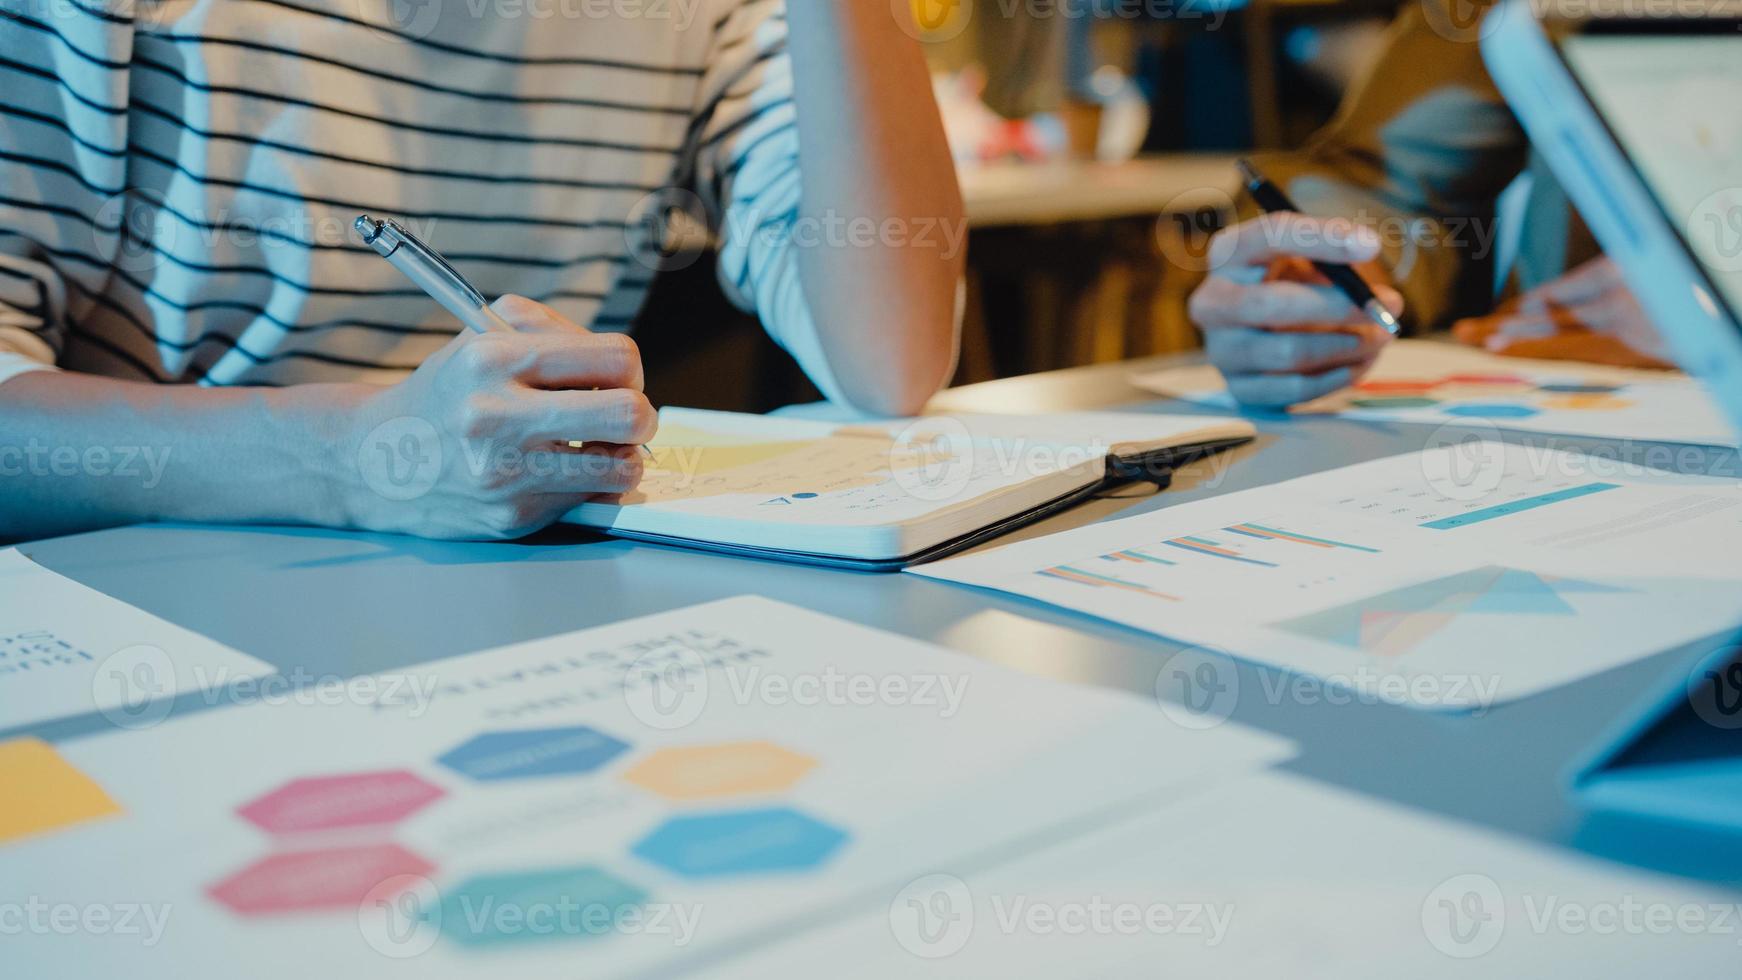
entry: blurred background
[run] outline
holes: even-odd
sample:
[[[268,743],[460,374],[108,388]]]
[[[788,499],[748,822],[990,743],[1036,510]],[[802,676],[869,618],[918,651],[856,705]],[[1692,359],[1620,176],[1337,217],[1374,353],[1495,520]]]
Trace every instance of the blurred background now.
[[[956,384],[1194,348],[1199,338],[1185,316],[1185,299],[1202,276],[1207,238],[1228,221],[1235,203],[1234,157],[1254,149],[1296,148],[1333,114],[1343,92],[1364,69],[1402,0],[891,0],[912,4],[965,197],[969,219],[967,312]],[[715,282],[711,255],[687,267],[660,273],[637,327],[654,402],[757,412],[818,397],[789,359],[768,340],[754,320],[730,308]]]

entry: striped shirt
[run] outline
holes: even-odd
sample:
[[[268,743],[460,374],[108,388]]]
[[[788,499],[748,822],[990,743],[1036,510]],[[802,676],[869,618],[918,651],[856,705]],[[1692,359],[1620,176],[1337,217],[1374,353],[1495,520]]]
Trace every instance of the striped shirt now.
[[[798,152],[783,0],[109,0],[0,0],[0,379],[46,364],[107,376],[212,385],[398,380],[457,333],[457,322],[351,235],[359,212],[396,216],[443,254],[486,295],[526,294],[597,330],[626,331],[661,260],[663,218],[678,207],[707,223],[720,244],[720,281],[736,304],[755,313],[828,394],[836,394],[801,291],[789,234],[799,206]]]

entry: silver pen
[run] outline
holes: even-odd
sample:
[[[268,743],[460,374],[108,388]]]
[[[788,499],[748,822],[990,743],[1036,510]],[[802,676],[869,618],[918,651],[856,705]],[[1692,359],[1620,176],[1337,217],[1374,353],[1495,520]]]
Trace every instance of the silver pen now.
[[[490,308],[489,301],[438,253],[393,219],[378,219],[364,213],[356,219],[353,226],[362,240],[474,332],[511,331],[515,328]],[[640,446],[641,454],[652,459],[653,453],[645,446]],[[584,442],[567,441],[570,448],[583,448]]]
[[[354,225],[362,240],[468,327],[479,333],[514,329],[491,309],[486,298],[462,276],[439,254],[398,223],[390,219],[377,220],[364,213],[357,218]]]

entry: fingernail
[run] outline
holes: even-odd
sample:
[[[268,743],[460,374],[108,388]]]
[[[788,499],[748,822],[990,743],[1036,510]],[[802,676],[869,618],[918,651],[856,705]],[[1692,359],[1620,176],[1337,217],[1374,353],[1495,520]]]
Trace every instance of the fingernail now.
[[[1352,243],[1359,253],[1362,260],[1371,259],[1377,255],[1381,244],[1377,233],[1373,230],[1364,226],[1358,226],[1354,233]]]

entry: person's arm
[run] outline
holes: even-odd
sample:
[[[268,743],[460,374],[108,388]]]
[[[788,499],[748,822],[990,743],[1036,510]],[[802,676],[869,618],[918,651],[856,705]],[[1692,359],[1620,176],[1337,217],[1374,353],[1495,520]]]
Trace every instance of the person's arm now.
[[[787,0],[783,26],[780,3],[732,3],[709,75],[722,96],[701,129],[698,188],[722,213],[721,278],[729,293],[760,315],[769,330],[828,395],[878,415],[912,414],[947,380],[955,359],[966,229],[961,198],[921,51],[887,4],[842,0]]]
[[[451,538],[512,538],[543,527],[594,494],[627,491],[640,479],[641,457],[627,446],[651,439],[658,419],[641,391],[642,373],[634,343],[621,336],[588,333],[539,303],[505,296],[495,308],[523,332],[479,335],[463,332],[399,385],[314,384],[275,389],[220,389],[139,383],[68,372],[30,371],[0,383],[0,539],[26,539],[141,521],[311,524]],[[584,452],[558,447],[567,439],[590,442]]]
[[[338,417],[331,410],[357,399],[351,386],[325,385],[278,389],[211,389],[132,382],[70,372],[31,372],[0,385],[0,540],[40,537],[144,520],[278,521],[288,523],[337,523],[337,508],[322,473],[328,442],[337,442]]]
[[[803,189],[803,217],[824,222],[832,215],[859,216],[895,233],[873,245],[860,247],[848,236],[846,247],[801,248],[800,271],[830,363],[853,368],[836,374],[852,402],[891,415],[911,414],[946,381],[955,361],[957,297],[964,266],[965,217],[959,189],[921,49],[901,28],[894,5],[856,0],[788,0]]]
[[[227,389],[141,382],[53,369],[73,349],[78,363],[167,382],[144,301],[167,277],[155,260],[167,242],[139,238],[136,209],[152,208],[152,196],[130,185],[128,113],[134,20],[106,14],[99,6],[73,4],[0,18],[0,49],[12,65],[0,126],[0,373],[0,542],[151,520],[318,524],[444,537],[500,538],[542,527],[594,493],[624,490],[637,480],[641,461],[624,446],[650,437],[657,420],[643,395],[638,351],[626,339],[591,335],[538,303],[505,296],[496,308],[525,333],[459,336],[393,387],[336,383],[275,389]],[[558,440],[593,440],[585,453],[558,449]]]

